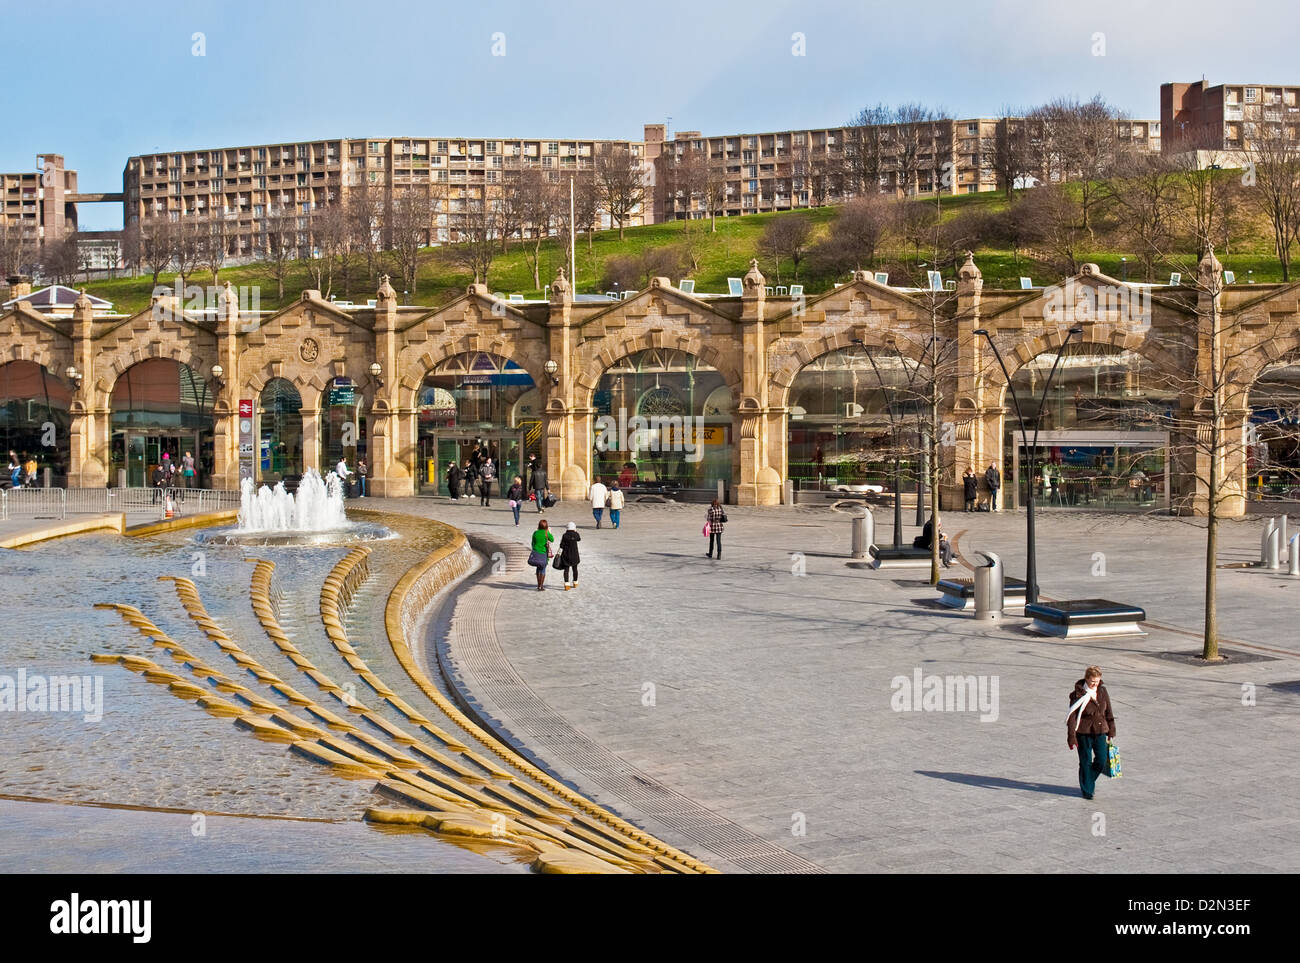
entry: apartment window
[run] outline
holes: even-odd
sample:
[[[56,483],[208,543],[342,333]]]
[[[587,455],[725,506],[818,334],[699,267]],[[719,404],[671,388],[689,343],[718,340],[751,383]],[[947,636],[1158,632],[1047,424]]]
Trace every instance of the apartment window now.
[[[437,153],[444,154],[448,153],[448,141],[444,140],[439,140],[437,143]]]
[[[1251,104],[1259,102],[1259,88],[1247,87],[1244,91],[1244,99],[1245,103]]]
[[[372,184],[377,183],[378,177],[377,172],[371,171],[369,174],[368,181]]]
[[[370,153],[380,153],[382,146],[381,142],[369,142],[369,149]]]
[[[750,180],[748,183],[748,191],[751,193],[757,192],[758,188],[758,180]]]

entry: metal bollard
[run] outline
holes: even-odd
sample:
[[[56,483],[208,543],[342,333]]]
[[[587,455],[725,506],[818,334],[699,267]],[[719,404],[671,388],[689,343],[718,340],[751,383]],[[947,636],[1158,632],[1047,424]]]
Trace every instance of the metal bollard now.
[[[870,548],[874,543],[874,518],[868,508],[863,515],[856,515],[851,517],[851,556],[856,559],[862,559],[868,557]]]
[[[1262,566],[1270,570],[1280,569],[1279,552],[1280,554],[1279,529],[1271,528],[1266,538],[1265,555]]]
[[[785,480],[783,487],[783,495],[784,499],[783,504],[787,506],[794,506],[794,484],[793,480]]]
[[[1002,619],[1004,602],[1004,568],[1000,557],[993,552],[976,552],[987,560],[986,564],[976,567],[974,571],[974,595],[975,619],[983,621],[997,621]]]
[[[1266,567],[1268,560],[1268,546],[1273,533],[1276,532],[1276,518],[1271,518],[1266,522],[1264,530],[1261,536],[1261,542],[1260,567]]]
[[[1288,536],[1288,516],[1284,514],[1279,517],[1279,523],[1278,527],[1279,533],[1279,541],[1282,551],[1286,551],[1289,545]]]
[[[1288,548],[1288,574],[1292,576],[1300,576],[1300,532],[1290,537]]]

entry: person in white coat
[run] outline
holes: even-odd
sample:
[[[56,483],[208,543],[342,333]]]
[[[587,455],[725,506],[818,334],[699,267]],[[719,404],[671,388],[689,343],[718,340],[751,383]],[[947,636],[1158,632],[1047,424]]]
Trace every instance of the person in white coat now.
[[[590,488],[589,497],[597,529],[601,529],[604,510],[607,504],[608,488],[601,482],[600,478],[596,478]]]

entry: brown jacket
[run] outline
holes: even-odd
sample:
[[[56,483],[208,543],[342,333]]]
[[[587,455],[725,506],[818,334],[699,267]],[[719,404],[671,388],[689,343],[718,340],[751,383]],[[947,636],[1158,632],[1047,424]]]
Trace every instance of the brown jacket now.
[[[1086,735],[1105,734],[1112,738],[1116,736],[1116,728],[1110,700],[1105,685],[1098,685],[1097,698],[1088,702],[1083,709],[1081,719],[1076,726],[1076,719],[1079,719],[1079,709],[1070,712],[1067,721],[1067,731],[1069,740],[1074,741],[1076,733]],[[1085,680],[1079,679],[1069,697],[1068,705],[1074,705],[1085,693]]]

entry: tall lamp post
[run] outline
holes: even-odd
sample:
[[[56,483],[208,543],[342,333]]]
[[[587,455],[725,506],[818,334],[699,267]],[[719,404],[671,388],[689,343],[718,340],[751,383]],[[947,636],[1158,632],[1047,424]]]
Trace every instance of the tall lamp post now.
[[[1029,453],[1028,476],[1026,595],[1026,604],[1037,603],[1034,473],[1041,416],[1036,419],[1032,446],[1029,441],[1022,411],[1014,385],[996,345],[987,329],[979,329],[973,332],[987,341],[1004,375],[1018,418],[1022,442]],[[1044,385],[1038,408],[1040,414],[1055,374],[1064,356],[1064,350],[1073,336],[1082,334],[1082,327],[1075,326],[1069,329],[1065,340],[1058,349],[1056,359]]]

